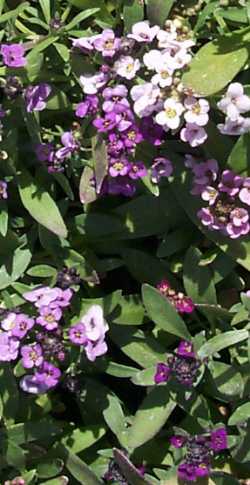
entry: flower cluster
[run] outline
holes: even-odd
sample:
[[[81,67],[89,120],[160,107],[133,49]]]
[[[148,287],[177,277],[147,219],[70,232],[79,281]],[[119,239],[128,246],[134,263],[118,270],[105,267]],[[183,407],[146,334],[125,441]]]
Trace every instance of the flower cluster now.
[[[204,142],[207,137],[204,127],[208,121],[209,106],[207,100],[196,98],[194,94],[186,93],[180,81],[179,73],[187,66],[191,59],[190,49],[194,43],[180,25],[176,25],[174,21],[167,22],[165,31],[156,26],[150,27],[147,21],[134,24],[131,34],[124,37],[117,37],[112,29],[105,29],[101,34],[73,40],[73,48],[78,49],[85,55],[102,54],[103,62],[98,72],[82,75],[79,80],[86,98],[76,106],[76,116],[80,118],[91,117],[93,125],[99,134],[104,137],[107,143],[108,161],[108,172],[100,192],[132,196],[135,190],[134,182],[148,174],[147,170],[137,154],[136,146],[145,140],[156,146],[160,146],[169,130],[173,132],[181,128],[180,137],[194,147]],[[153,161],[151,174],[153,183],[158,183],[162,176],[169,176],[172,172],[172,166],[169,160],[159,157]]]
[[[105,335],[109,328],[103,316],[103,312],[102,308],[98,305],[93,305],[88,311],[81,319],[80,322],[70,327],[69,332],[69,338],[72,343],[76,345],[83,346],[87,357],[90,361],[94,361],[97,357],[102,355],[107,352],[107,345],[105,341]]]
[[[225,170],[221,173],[219,173],[218,163],[213,159],[198,163],[190,156],[186,156],[186,166],[192,170],[194,176],[191,193],[195,195],[199,195],[203,201],[207,202],[208,206],[199,210],[197,214],[203,225],[212,230],[218,231],[232,239],[236,239],[249,233],[250,229],[249,217],[250,195],[250,177],[245,178],[236,174],[231,170]]]
[[[215,453],[219,452],[227,448],[227,433],[225,427],[219,428],[209,434],[204,434],[192,436],[187,434],[173,436],[170,440],[172,446],[179,448],[186,447],[185,460],[178,466],[178,475],[180,479],[194,482],[200,478],[209,476],[211,468],[211,459]]]
[[[156,368],[156,372],[154,376],[154,380],[157,385],[163,382],[167,382],[171,377],[175,377],[178,382],[185,386],[190,387],[194,384],[197,379],[199,372],[199,368],[201,365],[201,361],[197,359],[194,352],[192,343],[185,341],[181,341],[174,355],[167,357],[167,364],[163,363],[158,363]]]
[[[218,128],[222,134],[231,135],[237,136],[246,133],[250,132],[250,117],[245,117],[241,115],[250,111],[250,97],[244,94],[244,88],[242,84],[237,82],[235,83],[231,83],[228,88],[226,94],[222,98],[217,104],[218,107],[226,116],[224,124],[217,124]]]
[[[49,173],[62,172],[65,170],[65,163],[70,156],[74,153],[78,151],[80,146],[78,141],[75,137],[73,131],[67,131],[62,134],[61,139],[61,145],[59,148],[51,143],[41,143],[36,146],[36,155],[39,161],[44,162],[46,165]]]
[[[172,288],[171,287],[168,281],[164,279],[157,284],[157,288],[163,296],[165,296],[176,309],[178,312],[183,313],[192,313],[195,307],[195,306],[191,298],[186,296],[181,292],[177,292]]]

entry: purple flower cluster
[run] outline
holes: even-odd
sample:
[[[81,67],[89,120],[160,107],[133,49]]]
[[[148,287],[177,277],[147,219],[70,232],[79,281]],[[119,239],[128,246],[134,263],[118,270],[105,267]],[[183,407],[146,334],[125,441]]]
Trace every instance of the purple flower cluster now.
[[[3,181],[5,180],[0,180],[0,200],[4,200],[8,198],[7,186],[7,182]]]
[[[65,168],[65,163],[68,158],[74,153],[78,151],[80,146],[79,143],[74,136],[74,134],[72,131],[64,132],[61,138],[61,147],[59,148],[55,146],[51,143],[42,143],[36,146],[36,155],[39,161],[44,162],[47,166],[48,172],[51,173],[59,172],[63,172]]]
[[[219,124],[217,125],[220,132],[223,134],[234,136],[240,135],[246,133],[250,132],[250,117],[245,117],[241,115],[250,111],[250,97],[244,94],[244,88],[242,84],[237,82],[235,83],[231,83],[228,88],[226,94],[222,98],[217,104],[218,107],[226,116],[224,124]]]
[[[158,363],[156,367],[156,372],[154,376],[154,380],[157,385],[163,382],[167,382],[171,377],[175,377],[177,381],[181,384],[185,386],[190,387],[194,384],[197,379],[200,365],[201,365],[201,361],[197,359],[193,349],[192,343],[185,341],[181,341],[174,355],[167,357],[167,364],[163,363]]]
[[[98,305],[92,305],[89,309],[85,315],[81,318],[80,322],[70,327],[69,332],[69,338],[72,343],[76,345],[83,346],[87,357],[90,361],[94,361],[97,357],[102,355],[107,352],[107,345],[105,341],[105,335],[109,328],[105,320],[104,319],[102,307]]]
[[[33,374],[25,375],[21,380],[20,385],[23,390],[32,393],[38,393],[45,392],[56,385],[59,381],[61,375],[61,371],[55,364],[56,361],[64,361],[65,355],[62,332],[59,325],[63,310],[69,306],[73,293],[70,289],[63,290],[57,287],[52,288],[44,286],[28,292],[23,295],[26,300],[34,305],[39,315],[31,317],[24,313],[16,312],[12,311],[4,313],[1,323],[0,340],[0,361],[15,361],[20,355],[23,368],[33,370]]]
[[[204,162],[198,163],[190,156],[186,156],[186,166],[192,170],[194,176],[191,193],[195,195],[199,195],[203,201],[207,202],[208,206],[199,210],[197,214],[203,225],[212,230],[218,231],[232,239],[236,239],[242,236],[249,234],[250,228],[249,216],[250,196],[250,177],[245,178],[236,174],[231,170],[225,170],[221,173],[219,173],[218,163],[214,160],[208,160]]]
[[[26,106],[26,110],[30,113],[34,111],[41,111],[45,109],[46,105],[46,100],[50,94],[51,92],[51,88],[48,84],[44,83],[40,83],[40,84],[33,86],[29,86],[25,89],[24,93],[24,97]]]
[[[208,434],[204,434],[192,436],[185,433],[185,435],[179,435],[173,436],[170,440],[171,445],[176,448],[186,447],[185,459],[178,467],[178,477],[183,480],[193,482],[202,477],[208,477],[211,469],[211,460],[214,455],[215,454],[228,448],[227,439],[227,434],[226,429],[223,427],[215,430]]]
[[[165,296],[176,309],[178,312],[183,313],[192,313],[195,307],[195,306],[191,298],[186,296],[181,292],[177,292],[172,288],[171,287],[168,281],[164,279],[157,284],[157,288],[163,296]]]

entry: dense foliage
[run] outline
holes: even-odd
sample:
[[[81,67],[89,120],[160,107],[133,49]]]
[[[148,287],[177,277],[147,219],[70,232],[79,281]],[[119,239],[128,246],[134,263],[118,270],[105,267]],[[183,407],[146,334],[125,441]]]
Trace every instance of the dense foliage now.
[[[0,159],[0,429],[1,443],[0,482],[5,485],[116,484],[129,485],[228,485],[247,484],[250,476],[250,403],[249,286],[250,252],[250,179],[249,166],[250,132],[250,86],[249,79],[250,11],[249,1],[211,0],[29,0],[0,0]]]

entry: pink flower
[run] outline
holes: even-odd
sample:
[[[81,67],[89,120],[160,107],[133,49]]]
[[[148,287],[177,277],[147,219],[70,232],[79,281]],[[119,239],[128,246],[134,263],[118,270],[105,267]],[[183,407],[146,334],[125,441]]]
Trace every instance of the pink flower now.
[[[242,185],[243,180],[241,176],[236,175],[233,171],[229,170],[224,170],[221,177],[221,181],[218,186],[219,190],[226,193],[232,197],[233,197],[238,194],[239,191]]]
[[[87,339],[85,333],[85,328],[83,324],[81,323],[77,323],[79,324],[74,325],[69,328],[69,338],[71,342],[77,345],[82,345],[86,343],[87,341]]]
[[[23,46],[20,44],[9,44],[11,45],[2,44],[1,47],[0,52],[3,57],[3,61],[6,66],[15,68],[24,66],[28,63],[24,56],[25,51]]]
[[[85,350],[87,358],[91,361],[93,362],[97,357],[103,355],[107,352],[108,348],[106,343],[105,341],[101,339],[96,342],[92,342],[91,340],[88,341],[86,347],[85,345]]]
[[[0,332],[0,361],[7,362],[11,361],[16,359],[18,355],[20,343],[19,340],[9,335],[9,332]]]
[[[38,288],[28,292],[24,293],[23,296],[27,301],[34,303],[36,307],[47,306],[53,301],[57,299],[60,294],[62,290],[58,288],[42,287]]]
[[[133,25],[132,30],[132,34],[128,34],[128,38],[132,38],[138,42],[147,43],[151,43],[159,31],[160,30],[159,26],[150,27],[148,22],[146,21],[142,21]]]
[[[52,364],[48,362],[44,361],[41,369],[34,374],[35,377],[37,381],[43,383],[48,389],[57,385],[61,376],[61,372],[57,367]]]
[[[231,121],[237,121],[240,113],[244,113],[250,111],[250,98],[246,95],[244,95],[244,88],[242,84],[237,82],[235,83],[231,83],[228,88],[226,94],[217,105],[219,109],[225,113]]]
[[[175,435],[177,436],[172,436],[170,439],[170,444],[175,448],[181,448],[185,445],[186,439],[187,438],[181,435]]]
[[[202,144],[206,141],[207,137],[207,134],[203,127],[201,127],[194,123],[187,123],[187,125],[181,130],[180,135],[181,140],[189,143],[191,147],[196,147]]]
[[[113,57],[118,49],[119,49],[120,43],[120,39],[116,38],[114,33],[112,29],[104,29],[101,35],[96,36],[93,42],[93,44],[96,50],[102,53],[103,57]]]
[[[55,329],[58,327],[58,323],[62,316],[62,312],[60,308],[58,307],[53,308],[49,306],[41,306],[39,309],[39,316],[36,320],[37,323],[46,328],[46,330],[50,331]]]
[[[22,364],[24,368],[28,368],[39,367],[42,363],[43,361],[42,348],[39,344],[34,344],[36,345],[27,345],[22,347],[21,350],[22,360]]]
[[[229,238],[235,239],[241,236],[248,234],[250,230],[249,220],[249,216],[248,211],[242,208],[235,208],[230,214],[230,221],[227,225],[226,228],[227,234],[231,237]]]
[[[135,77],[136,73],[140,68],[140,61],[130,56],[121,56],[114,64],[114,70],[119,76],[129,80],[133,79]]]
[[[245,178],[241,189],[239,193],[239,198],[243,203],[249,205],[250,207],[250,177],[246,177],[248,178]]]
[[[207,100],[203,99],[198,99],[198,100],[194,97],[190,96],[185,99],[184,104],[184,105],[187,110],[185,114],[184,113],[184,117],[187,123],[194,123],[199,126],[205,126],[208,122],[209,118],[208,114],[209,108],[209,104]]]
[[[73,47],[78,48],[85,52],[90,52],[95,49],[94,48],[93,44],[94,40],[99,36],[97,35],[90,37],[82,37],[77,39],[73,39],[72,43]]]

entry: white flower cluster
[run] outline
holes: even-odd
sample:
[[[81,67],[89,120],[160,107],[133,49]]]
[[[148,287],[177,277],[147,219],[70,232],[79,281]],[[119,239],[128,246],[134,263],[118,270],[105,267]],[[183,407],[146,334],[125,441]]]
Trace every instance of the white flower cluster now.
[[[244,88],[242,84],[237,82],[235,83],[231,83],[228,88],[226,94],[222,98],[217,104],[218,108],[226,115],[225,123],[217,125],[219,130],[222,134],[233,135],[237,136],[246,133],[250,131],[250,117],[244,117],[241,115],[250,111],[250,97],[244,94]]]

